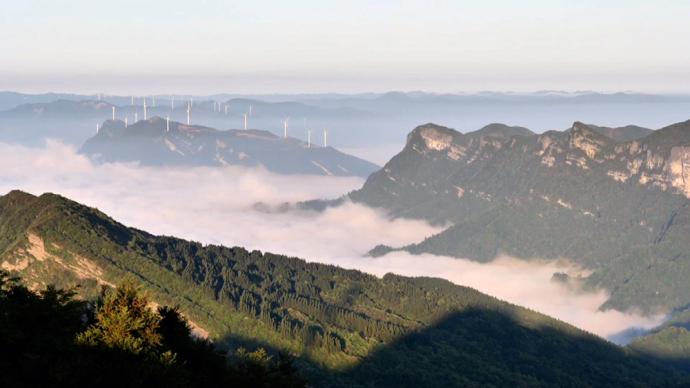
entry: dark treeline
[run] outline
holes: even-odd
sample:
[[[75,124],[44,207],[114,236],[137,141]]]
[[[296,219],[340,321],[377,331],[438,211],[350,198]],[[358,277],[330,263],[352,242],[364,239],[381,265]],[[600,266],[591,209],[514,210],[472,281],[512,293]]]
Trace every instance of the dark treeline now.
[[[161,307],[156,310],[151,309],[149,300],[131,283],[126,283],[116,289],[105,291],[99,301],[89,302],[76,300],[74,291],[59,289],[50,286],[40,291],[31,291],[5,272],[0,272],[0,387],[60,386],[195,387],[220,386],[286,387],[302,387],[306,385],[293,368],[291,358],[281,354],[271,357],[263,348],[250,353],[242,348],[229,356],[221,352],[210,341],[193,337],[190,327],[177,308]]]

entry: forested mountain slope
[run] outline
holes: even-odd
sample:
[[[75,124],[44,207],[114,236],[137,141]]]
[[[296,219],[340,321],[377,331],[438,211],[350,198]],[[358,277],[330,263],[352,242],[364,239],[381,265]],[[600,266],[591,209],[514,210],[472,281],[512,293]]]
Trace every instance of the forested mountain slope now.
[[[365,386],[400,385],[403,377],[414,383],[436,386],[449,383],[507,385],[638,386],[683,382],[684,375],[646,360],[562,322],[440,279],[414,278],[388,275],[381,279],[359,272],[268,253],[200,244],[179,239],[153,235],[121,225],[95,209],[89,208],[51,193],[37,196],[15,191],[0,198],[0,247],[3,268],[21,275],[28,285],[35,288],[48,283],[63,285],[81,284],[80,293],[85,297],[96,295],[101,285],[112,286],[129,277],[141,284],[156,304],[179,305],[182,313],[202,332],[219,341],[252,343],[298,355],[303,372],[318,386]]]

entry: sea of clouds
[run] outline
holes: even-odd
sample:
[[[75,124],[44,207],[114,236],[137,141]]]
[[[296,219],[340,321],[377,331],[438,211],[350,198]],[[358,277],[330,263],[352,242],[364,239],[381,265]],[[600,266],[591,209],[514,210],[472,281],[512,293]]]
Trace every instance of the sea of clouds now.
[[[664,316],[643,316],[635,312],[599,311],[599,306],[608,298],[605,290],[586,293],[550,280],[554,272],[580,273],[580,269],[564,261],[559,263],[501,257],[489,263],[480,263],[469,260],[431,255],[412,255],[402,252],[394,252],[379,258],[368,257],[365,253],[378,244],[399,246],[419,241],[441,230],[422,221],[390,219],[384,211],[348,202],[320,213],[301,210],[270,212],[257,210],[254,206],[257,202],[273,205],[318,198],[336,198],[362,185],[363,179],[323,176],[277,175],[264,170],[235,167],[155,168],[121,163],[97,165],[76,152],[74,148],[55,141],[49,141],[41,149],[0,143],[0,195],[17,188],[35,194],[54,192],[101,210],[120,222],[156,234],[172,235],[205,243],[239,246],[295,256],[308,260],[357,269],[380,276],[390,272],[403,275],[441,277],[458,284],[469,286],[504,300],[536,310],[607,338],[634,328],[649,329],[663,322]]]

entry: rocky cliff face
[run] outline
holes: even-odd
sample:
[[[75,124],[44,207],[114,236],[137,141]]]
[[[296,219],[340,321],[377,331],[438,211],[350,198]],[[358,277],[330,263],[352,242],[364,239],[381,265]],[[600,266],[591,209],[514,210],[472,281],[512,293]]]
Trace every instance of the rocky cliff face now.
[[[551,131],[537,135],[496,136],[479,131],[466,134],[432,124],[422,125],[411,132],[405,148],[380,170],[370,176],[363,188],[349,195],[352,200],[387,209],[393,216],[425,219],[436,224],[452,224],[448,229],[419,243],[405,248],[414,253],[424,252],[483,260],[490,260],[502,253],[525,258],[568,258],[594,270],[589,284],[608,287],[613,293],[611,304],[618,307],[665,305],[675,306],[690,302],[690,286],[672,285],[663,277],[670,273],[672,278],[690,269],[690,215],[688,206],[690,195],[690,121],[663,128],[644,138],[623,142],[608,138],[591,126],[576,121],[567,131]]]
[[[655,133],[653,138],[646,138],[625,142],[618,142],[605,136],[583,123],[575,122],[569,130],[563,132],[551,131],[538,135],[505,135],[480,131],[464,134],[448,128],[432,124],[426,124],[418,127],[409,134],[405,149],[374,175],[354,197],[366,201],[367,192],[380,190],[380,186],[388,187],[389,192],[399,194],[407,190],[407,186],[431,187],[443,182],[448,185],[461,185],[467,173],[494,163],[509,162],[507,168],[511,170],[526,163],[532,164],[539,162],[533,168],[550,169],[549,174],[584,174],[623,183],[634,184],[690,197],[688,182],[690,159],[687,152],[690,147],[690,121],[678,125],[686,127],[685,131],[661,129]],[[501,174],[520,175],[533,173],[525,171],[502,171]],[[418,170],[420,164],[425,165],[424,173],[421,177],[410,173]],[[677,138],[667,142],[667,137]],[[458,182],[450,182],[456,176]],[[385,180],[395,183],[381,183]]]

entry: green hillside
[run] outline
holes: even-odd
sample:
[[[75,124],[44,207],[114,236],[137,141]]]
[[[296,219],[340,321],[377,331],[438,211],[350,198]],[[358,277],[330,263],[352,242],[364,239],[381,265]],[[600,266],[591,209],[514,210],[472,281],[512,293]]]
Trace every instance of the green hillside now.
[[[442,384],[488,386],[635,386],[668,385],[685,380],[685,376],[554,319],[443,280],[387,275],[381,279],[364,273],[268,253],[196,243],[179,239],[152,235],[120,224],[98,211],[50,193],[36,197],[16,190],[0,198],[0,247],[3,268],[20,275],[28,286],[35,289],[53,283],[61,286],[82,285],[78,292],[85,298],[95,298],[102,286],[115,286],[130,278],[142,286],[154,304],[176,306],[201,336],[207,335],[222,347],[261,346],[272,352],[283,351],[299,357],[297,365],[315,386],[438,386]]]

